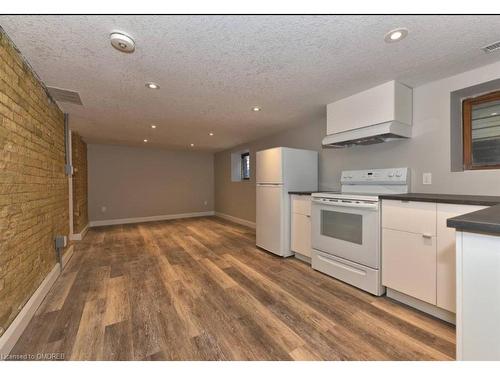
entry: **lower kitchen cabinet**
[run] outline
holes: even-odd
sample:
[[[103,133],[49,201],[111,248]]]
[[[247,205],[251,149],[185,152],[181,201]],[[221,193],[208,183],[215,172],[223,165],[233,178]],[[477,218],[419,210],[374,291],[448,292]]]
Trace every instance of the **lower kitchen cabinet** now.
[[[395,291],[409,297],[416,302],[414,306],[442,318],[453,317],[456,310],[456,284],[455,229],[447,227],[446,222],[448,218],[472,212],[484,208],[484,206],[472,205],[460,205],[443,203],[407,202],[392,200],[382,200],[382,284],[388,288],[388,293]],[[421,305],[419,301],[426,302]]]
[[[310,216],[299,214],[294,213],[292,217],[292,233],[291,244],[292,248],[291,250],[295,252],[305,256],[309,258],[311,257],[311,220]]]
[[[436,304],[436,237],[384,228],[382,231],[383,245],[382,270],[382,281],[383,285],[431,304]]]
[[[310,196],[292,195],[292,199],[291,236],[291,249],[293,252],[309,259],[311,258],[311,205]]]
[[[500,311],[500,284],[499,280],[500,270],[500,237],[496,235],[456,231],[458,276],[457,289],[457,360],[463,360],[500,361],[500,325],[499,321]]]

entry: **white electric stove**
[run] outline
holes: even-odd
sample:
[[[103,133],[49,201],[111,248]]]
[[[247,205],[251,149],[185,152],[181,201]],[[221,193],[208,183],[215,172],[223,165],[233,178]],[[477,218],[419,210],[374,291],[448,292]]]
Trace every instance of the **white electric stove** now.
[[[409,193],[410,175],[408,168],[390,168],[365,170],[343,171],[341,177],[341,189],[340,193],[322,192],[312,194],[312,250],[311,262],[313,268],[376,295],[381,295],[385,293],[385,289],[381,284],[381,272],[380,268],[381,260],[380,242],[381,232],[379,195]]]

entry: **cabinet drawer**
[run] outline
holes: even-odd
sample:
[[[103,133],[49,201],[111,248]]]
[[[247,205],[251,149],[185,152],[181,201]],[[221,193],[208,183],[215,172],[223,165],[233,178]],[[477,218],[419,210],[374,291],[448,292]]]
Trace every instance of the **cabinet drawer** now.
[[[309,196],[292,195],[292,213],[296,213],[310,216],[311,212],[311,200],[310,196]]]
[[[427,234],[432,236],[436,236],[436,203],[405,201],[389,200],[383,200],[382,205],[382,227],[385,228],[421,234]]]
[[[384,228],[382,231],[382,284],[387,287],[434,305],[436,304],[436,237],[434,236],[427,238],[420,234],[411,233]]]
[[[311,256],[311,220],[308,216],[300,214],[292,214],[292,227],[291,246],[291,250],[295,252],[310,258]]]

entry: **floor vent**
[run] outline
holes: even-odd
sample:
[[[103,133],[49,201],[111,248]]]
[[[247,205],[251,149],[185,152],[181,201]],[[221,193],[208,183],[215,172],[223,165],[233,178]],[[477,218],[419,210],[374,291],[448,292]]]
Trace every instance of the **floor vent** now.
[[[498,41],[496,42],[481,48],[485,53],[489,53],[493,52],[498,51],[500,50],[500,41]]]
[[[68,90],[54,87],[47,87],[48,90],[50,94],[55,101],[62,102],[66,102],[75,104],[79,105],[83,105],[80,96],[78,92]]]

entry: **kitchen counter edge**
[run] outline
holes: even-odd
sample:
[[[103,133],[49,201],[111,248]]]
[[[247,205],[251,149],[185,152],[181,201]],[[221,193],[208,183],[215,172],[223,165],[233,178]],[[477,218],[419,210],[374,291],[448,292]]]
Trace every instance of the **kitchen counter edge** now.
[[[412,193],[405,194],[379,195],[380,199],[409,201],[428,202],[453,204],[470,205],[476,205],[489,206],[500,205],[500,196],[465,195],[452,194]]]
[[[456,217],[450,218],[447,221],[447,226],[455,229],[459,231],[472,232],[500,236],[500,204],[493,206]]]

